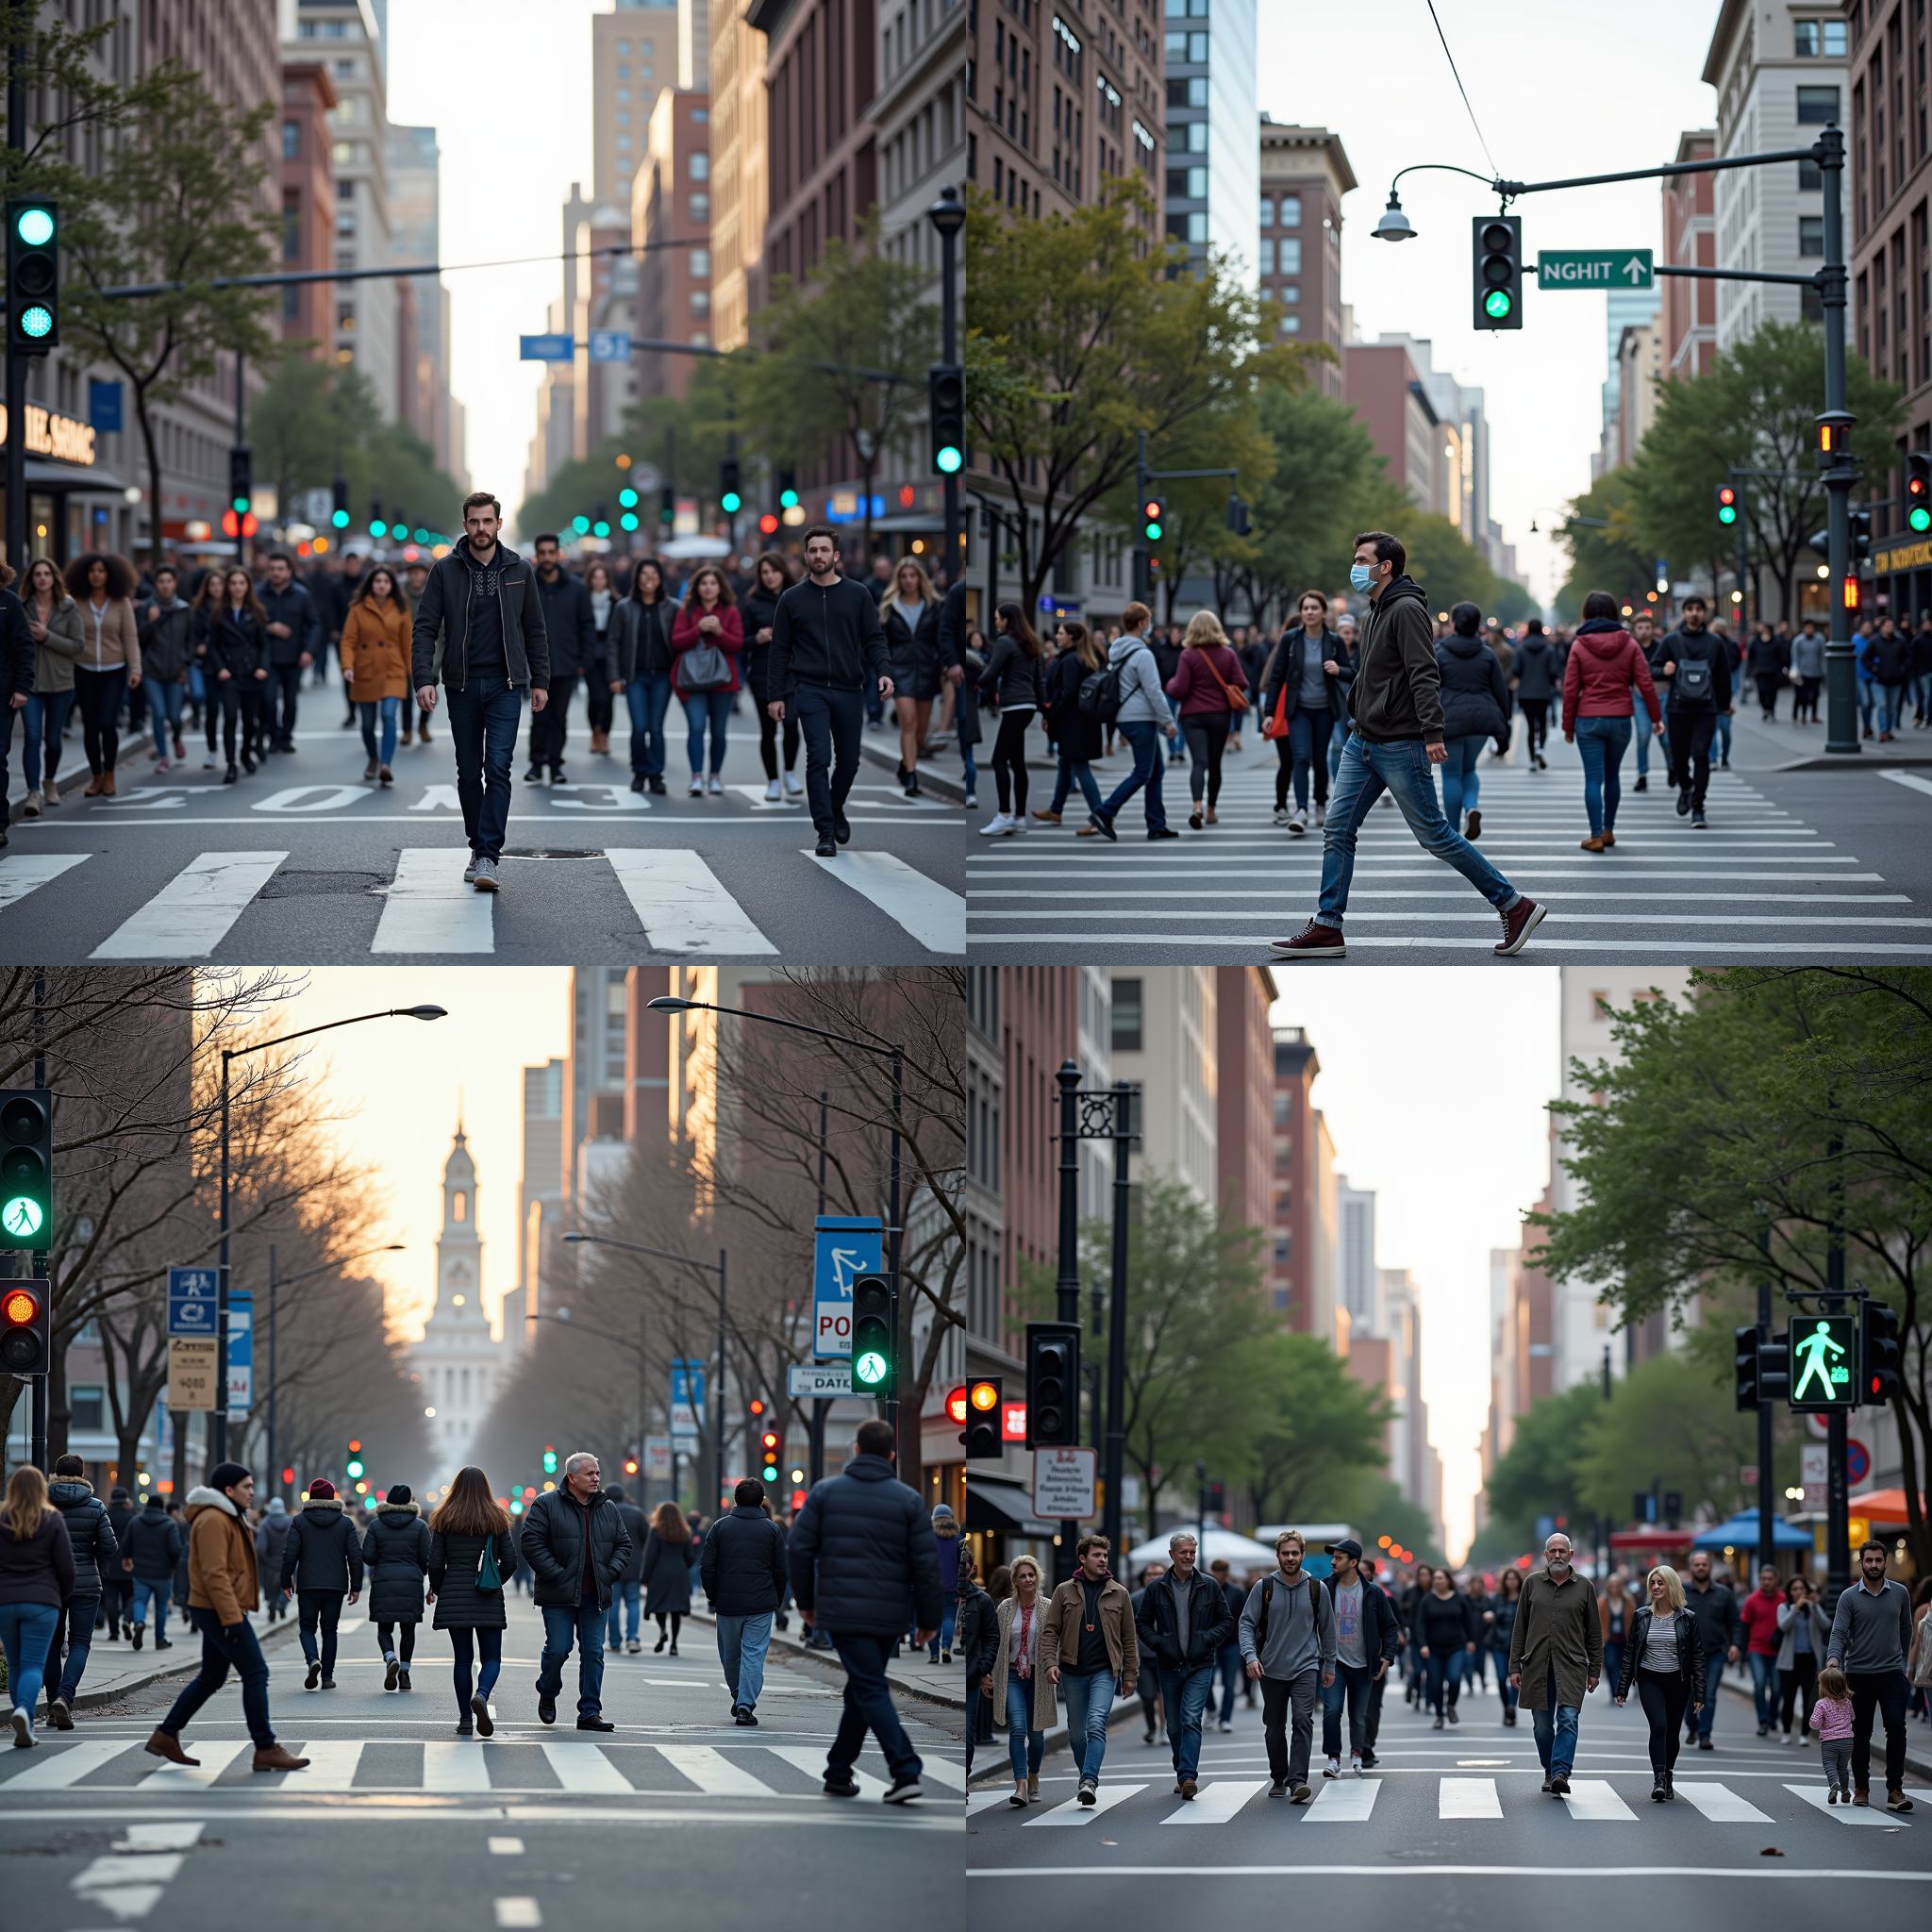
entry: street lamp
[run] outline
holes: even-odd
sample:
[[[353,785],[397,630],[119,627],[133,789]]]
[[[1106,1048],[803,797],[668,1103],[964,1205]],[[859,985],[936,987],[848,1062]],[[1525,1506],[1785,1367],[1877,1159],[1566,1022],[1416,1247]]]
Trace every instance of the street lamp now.
[[[220,1153],[221,1170],[219,1203],[220,1249],[217,1315],[217,1403],[209,1417],[210,1460],[218,1462],[227,1457],[226,1378],[230,1206],[230,1069],[233,1061],[274,1046],[342,1026],[386,1017],[406,1017],[427,1022],[446,1017],[446,1008],[425,1004],[406,1008],[382,1010],[300,1029],[240,1048],[222,1050]]]
[[[1392,176],[1388,203],[1372,232],[1374,238],[1390,242],[1400,242],[1417,238],[1417,232],[1403,209],[1395,185],[1406,174],[1430,170],[1459,173],[1491,187],[1491,179],[1469,170],[1448,164],[1421,163],[1401,169]]]

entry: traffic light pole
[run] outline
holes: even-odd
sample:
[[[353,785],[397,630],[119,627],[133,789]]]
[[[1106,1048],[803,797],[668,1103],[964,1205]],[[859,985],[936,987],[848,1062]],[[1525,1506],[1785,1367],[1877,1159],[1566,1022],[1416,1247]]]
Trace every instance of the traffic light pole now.
[[[1122,1501],[1124,1452],[1124,1400],[1128,1241],[1130,1193],[1129,1158],[1132,1140],[1131,1114],[1134,1089],[1122,1082],[1113,1089],[1113,1141],[1115,1161],[1107,1393],[1106,1487],[1103,1528],[1115,1551],[1121,1549]]]
[[[1218,468],[1154,471],[1146,466],[1147,439],[1145,430],[1137,432],[1135,533],[1132,548],[1133,597],[1151,606],[1151,555],[1141,528],[1141,508],[1153,483],[1222,477],[1239,477],[1235,468]]]
[[[1828,1414],[1826,1593],[1825,1614],[1833,1616],[1839,1595],[1851,1584],[1852,1571],[1849,1549],[1848,1433],[1845,1408],[1834,1406]],[[1834,1133],[1829,1143],[1831,1169],[1826,1268],[1827,1300],[1833,1313],[1844,1307],[1844,1236],[1841,1138]],[[1843,496],[1833,499],[1838,517],[1837,536],[1848,534]]]
[[[5,394],[8,429],[5,460],[7,560],[21,579],[24,591],[27,555],[27,514],[25,499],[25,435],[26,358],[13,351],[9,325],[5,375]],[[8,145],[18,156],[26,145],[26,99],[23,66],[26,57],[25,38],[34,13],[33,0],[14,0],[11,11],[8,81]],[[44,1462],[43,1453],[35,1461]]]
[[[1777,1563],[1774,1528],[1776,1518],[1774,1489],[1774,1409],[1771,1401],[1760,1400],[1757,1412],[1757,1465],[1758,1565]],[[1766,1271],[1760,1274],[1757,1291],[1757,1319],[1761,1335],[1771,1335],[1773,1319],[1773,1292],[1769,1271],[1770,1228],[1768,1223],[1760,1231],[1757,1244],[1766,1257]]]

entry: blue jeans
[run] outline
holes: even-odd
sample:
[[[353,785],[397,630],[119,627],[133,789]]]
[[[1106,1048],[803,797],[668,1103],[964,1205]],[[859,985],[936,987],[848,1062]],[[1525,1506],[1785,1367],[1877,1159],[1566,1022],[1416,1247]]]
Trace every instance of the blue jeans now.
[[[492,1627],[453,1627],[448,1630],[454,1656],[453,1681],[459,1716],[469,1717],[472,1693],[472,1642],[481,1661],[475,1676],[475,1693],[487,1701],[500,1674],[503,1631]]]
[[[615,1584],[608,1614],[607,1647],[614,1651],[625,1641],[638,1641],[641,1624],[641,1584],[632,1581]],[[621,1611],[625,1629],[620,1632]]]
[[[1603,1648],[1603,1666],[1601,1681],[1607,1692],[1614,1697],[1616,1685],[1620,1682],[1625,1643],[1624,1640],[1606,1638]]]
[[[1519,1690],[1510,1684],[1507,1650],[1491,1648],[1491,1656],[1494,1668],[1503,1709],[1507,1713],[1514,1712],[1518,1706]]]
[[[1727,764],[1732,747],[1733,714],[1727,710],[1717,713],[1715,730],[1718,756],[1721,760]],[[1870,700],[1862,694],[1867,688],[1861,686],[1860,708],[1869,727],[1870,722]]]
[[[471,850],[476,857],[500,858],[508,823],[514,749],[525,704],[525,688],[511,685],[504,675],[475,674],[463,688],[447,690],[451,735],[457,763],[458,798]]]
[[[1432,1646],[1429,1656],[1424,1661],[1426,1676],[1426,1702],[1439,1717],[1457,1705],[1461,1684],[1466,1653],[1460,1649],[1446,1651]]]
[[[1331,783],[1339,776],[1341,759],[1347,739],[1352,733],[1352,728],[1345,720],[1336,720],[1329,738],[1327,758]]]
[[[1223,1646],[1216,1659],[1221,1690],[1219,1718],[1224,1724],[1231,1723],[1234,1706],[1243,1675],[1241,1658],[1238,1643]]]
[[[1750,1650],[1746,1655],[1752,1679],[1753,1694],[1757,1724],[1767,1729],[1775,1725],[1778,1684],[1774,1657]]]
[[[1022,1680],[1009,1671],[1007,1685],[1007,1719],[1008,1733],[1009,1759],[1015,1780],[1038,1775],[1043,1757],[1044,1732],[1031,1728],[1033,1681]]]
[[[204,1639],[200,1674],[184,1688],[158,1729],[176,1739],[197,1711],[223,1687],[231,1667],[241,1679],[245,1723],[256,1747],[265,1749],[275,1741],[269,1719],[268,1693],[269,1670],[253,1629],[246,1621],[225,1629],[212,1608],[192,1607],[188,1615]]]
[[[1687,1730],[1694,1725],[1701,1741],[1709,1738],[1725,1664],[1725,1648],[1720,1645],[1713,1653],[1707,1653],[1705,1659],[1705,1683],[1702,1713],[1687,1711],[1686,1719]]]
[[[61,1613],[56,1607],[34,1604],[0,1604],[0,1648],[4,1648],[8,1673],[8,1695],[13,1707],[26,1710],[30,1720],[42,1689],[50,1646]]]
[[[1313,710],[1302,705],[1289,718],[1292,780],[1297,809],[1306,814],[1309,801],[1309,779],[1314,774],[1317,804],[1325,804],[1330,785],[1321,779],[1317,767],[1326,752],[1328,777],[1332,781],[1341,747],[1333,729],[1335,721],[1328,709]]]
[[[1901,721],[1907,687],[1902,684],[1879,686],[1882,711],[1881,731],[1895,732]]]
[[[877,1633],[831,1633],[834,1648],[847,1674],[841,1718],[827,1758],[826,1778],[834,1782],[848,1779],[868,1731],[876,1737],[894,1780],[918,1776],[923,1765],[897,1716],[884,1668],[895,1640]]]
[[[150,1602],[153,1608],[154,1636],[158,1644],[165,1638],[166,1614],[169,1603],[170,1582],[165,1579],[156,1580],[135,1576],[132,1581],[134,1622],[145,1625]]]
[[[1061,811],[1072,788],[1076,784],[1091,811],[1099,812],[1102,808],[1101,794],[1090,763],[1084,760],[1074,761],[1062,748],[1058,754],[1057,776],[1050,809],[1057,814]]]
[[[1322,1689],[1323,1723],[1323,1755],[1329,1757],[1340,1757],[1341,1714],[1346,1705],[1351,1752],[1359,1752],[1367,1746],[1367,1713],[1374,1682],[1374,1664],[1353,1666],[1338,1658],[1334,1667],[1334,1682]]]
[[[1385,743],[1369,741],[1358,732],[1351,732],[1343,753],[1324,836],[1324,861],[1318,918],[1322,924],[1340,927],[1346,907],[1358,830],[1385,788],[1391,792],[1415,838],[1424,850],[1457,869],[1501,912],[1509,909],[1523,896],[1442,815],[1431,769],[1420,739]]]
[[[1482,733],[1446,739],[1447,759],[1440,769],[1443,814],[1450,826],[1459,830],[1464,822],[1463,813],[1476,811],[1479,800],[1478,757],[1489,739]]]
[[[74,707],[75,693],[72,690],[30,696],[22,715],[25,728],[25,777],[28,791],[43,789],[43,779],[50,783],[56,776],[66,724]]]
[[[1650,734],[1647,728],[1637,728],[1636,733],[1636,768],[1639,775],[1647,775],[1649,765],[1649,743]],[[1648,716],[1641,691],[1634,685],[1631,690],[1633,724]]]
[[[158,758],[171,756],[173,741],[180,737],[184,700],[184,688],[180,680],[165,680],[145,676],[142,687],[147,695],[149,713]]]
[[[1592,837],[1613,829],[1621,796],[1620,765],[1630,740],[1633,720],[1624,716],[1578,717],[1574,730],[1584,771],[1586,807]]]
[[[806,747],[808,806],[815,830],[821,839],[833,836],[858,768],[864,708],[861,691],[823,685],[799,684],[788,701],[789,710],[795,712]]]
[[[1184,1781],[1197,1777],[1201,1749],[1203,1715],[1217,1669],[1211,1660],[1181,1671],[1159,1667],[1158,1674],[1176,1779]]]
[[[604,1658],[602,1643],[605,1610],[593,1598],[576,1606],[540,1606],[545,1633],[536,1687],[541,1698],[556,1699],[560,1692],[563,1668],[575,1641],[578,1654],[578,1717],[595,1716],[600,1713]]]
[[[379,700],[358,702],[361,737],[367,757],[384,766],[392,764],[398,735],[402,700],[395,697],[386,697]],[[379,750],[376,732],[378,711],[380,715],[381,734]]]
[[[101,1608],[101,1596],[74,1596],[50,1640],[44,1681],[53,1692],[71,1704],[85,1670],[90,1654],[92,1638]]]
[[[950,1652],[957,1620],[958,1599],[948,1595],[943,1602],[941,1624],[928,1644],[930,1661],[939,1662],[942,1650]]]
[[[634,676],[625,686],[625,696],[631,722],[630,763],[633,775],[662,777],[665,769],[666,752],[664,723],[671,694],[671,682],[668,674]]]
[[[1547,1778],[1568,1777],[1573,1767],[1576,1745],[1579,1707],[1573,1705],[1556,1705],[1532,1711],[1534,1732],[1539,1757]]]
[[[1135,791],[1144,786],[1146,824],[1150,831],[1165,829],[1166,820],[1161,795],[1162,761],[1158,749],[1160,731],[1152,721],[1119,722],[1117,729],[1133,753],[1133,768],[1101,807],[1099,815],[1113,820]]]
[[[755,1709],[762,1688],[765,1660],[773,1631],[774,1612],[750,1615],[719,1615],[716,1619],[716,1637],[721,1661],[734,1706]]]
[[[1058,1689],[1067,1710],[1067,1732],[1079,1777],[1083,1782],[1097,1782],[1106,1749],[1108,1719],[1116,1690],[1116,1679],[1109,1670],[1081,1674],[1063,1670]]]
[[[723,691],[677,693],[686,712],[688,761],[693,777],[706,773],[706,728],[708,722],[710,738],[708,773],[718,776],[724,761],[727,724],[735,700],[735,692]]]

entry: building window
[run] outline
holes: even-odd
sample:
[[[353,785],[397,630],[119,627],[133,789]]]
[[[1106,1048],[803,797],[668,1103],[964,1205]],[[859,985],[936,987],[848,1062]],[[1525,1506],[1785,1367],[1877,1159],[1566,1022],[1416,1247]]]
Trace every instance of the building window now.
[[[620,126],[626,126],[630,124],[631,116],[627,109],[619,109],[615,115],[615,124]]]
[[[632,144],[631,137],[626,133],[617,134],[615,144],[620,150],[628,150]]]
[[[1171,168],[1166,173],[1166,194],[1170,201],[1196,199],[1205,200],[1208,192],[1207,177],[1208,170],[1204,167],[1192,168]]]
[[[1282,275],[1298,275],[1302,271],[1301,243],[1298,238],[1283,238],[1279,243],[1278,258],[1278,270]]]
[[[300,122],[286,118],[281,125],[281,153],[284,159],[299,159],[302,150]]]
[[[352,333],[356,327],[356,314],[353,308],[343,307],[338,310],[337,325],[339,332],[345,334]]]
[[[708,177],[708,154],[704,152],[695,152],[689,157],[689,178],[694,181],[706,181]]]
[[[1167,217],[1167,231],[1169,238],[1191,244],[1206,244],[1208,241],[1208,217],[1205,211],[1191,213],[1174,213]]]
[[[1288,314],[1281,317],[1280,327],[1281,333],[1287,335],[1298,335],[1301,331],[1301,318],[1296,314]]]
[[[1822,188],[1822,175],[1818,164],[1813,160],[1806,159],[1798,162],[1798,189],[1800,192],[1821,192]]]
[[[1794,22],[1794,53],[1799,58],[1842,58],[1847,54],[1847,25],[1843,19],[1811,19]]]
[[[1142,1051],[1142,1012],[1143,982],[1138,978],[1125,978],[1116,975],[1112,981],[1111,1020],[1111,1050],[1116,1053]]]
[[[1274,198],[1264,194],[1259,201],[1259,225],[1264,228],[1275,225],[1275,204]]]
[[[1822,216],[1802,215],[1798,222],[1799,236],[1798,252],[1801,258],[1823,258],[1824,253],[1824,222]]]
[[[689,208],[690,218],[693,221],[700,222],[708,221],[708,194],[705,192],[692,192],[689,198]]]
[[[709,253],[708,249],[692,249],[689,254],[690,271],[693,278],[708,278],[710,272]]]
[[[1166,84],[1168,108],[1205,108],[1208,105],[1208,80],[1205,75],[1188,78],[1169,79]]]
[[[630,90],[626,87],[619,87],[616,91],[615,98],[619,103],[627,105],[631,100]]]
[[[1837,122],[1840,117],[1840,90],[1835,87],[1801,86],[1796,89],[1796,121],[1801,125],[1824,125]]]
[[[628,80],[630,76],[630,65],[620,63],[616,69],[617,78],[621,81]]]
[[[1301,224],[1302,204],[1299,196],[1285,194],[1281,197],[1280,209],[1280,225],[1287,227],[1298,227]]]
[[[1274,291],[1279,301],[1286,305],[1299,304],[1300,296],[1300,289],[1298,283],[1281,283]]]
[[[1273,237],[1263,236],[1258,241],[1257,273],[1262,276],[1272,276],[1275,272],[1275,242]]]
[[[75,1385],[69,1389],[71,1425],[75,1430],[92,1433],[102,1431],[106,1426],[105,1389],[100,1385]]]
[[[691,291],[690,304],[692,313],[699,315],[708,314],[710,296],[708,291],[701,289],[695,289]]]

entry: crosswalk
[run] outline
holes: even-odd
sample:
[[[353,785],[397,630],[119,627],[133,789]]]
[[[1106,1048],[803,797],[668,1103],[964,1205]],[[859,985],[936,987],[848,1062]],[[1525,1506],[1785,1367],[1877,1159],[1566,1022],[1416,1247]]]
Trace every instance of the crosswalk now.
[[[105,863],[102,854],[22,850],[20,841],[0,862],[0,952],[20,958],[30,938],[33,957],[158,961],[214,958],[245,915],[263,905],[291,858],[290,849],[208,850],[195,853],[118,918],[89,883]],[[640,952],[668,958],[750,960],[775,957],[782,949],[701,851],[682,847],[609,846],[586,850],[569,875],[563,917],[600,933],[627,917]],[[388,879],[350,902],[369,906],[368,953],[384,957],[487,957],[497,951],[504,929],[518,919],[517,890],[527,881],[515,855],[504,860],[505,894],[478,893],[461,880],[466,850],[446,845],[401,847]],[[831,881],[825,905],[832,951],[861,902],[925,954],[958,957],[965,947],[965,900],[952,886],[889,850],[848,848],[827,860],[804,848],[799,855],[811,873]],[[541,917],[554,926],[557,910],[547,901]]]
[[[1479,849],[1519,888],[1553,908],[1528,949],[1542,956],[1591,953],[1607,958],[1932,957],[1932,900],[1902,890],[1735,771],[1712,775],[1707,830],[1675,814],[1674,794],[1654,773],[1651,791],[1637,795],[1626,765],[1614,849],[1598,856],[1578,849],[1587,827],[1577,768],[1557,754],[1543,774],[1485,763],[1481,773]],[[1137,800],[1121,814],[1118,843],[1075,835],[1087,815],[1074,800],[1059,827],[1036,823],[1025,835],[979,841],[967,858],[969,946],[991,959],[1014,959],[1041,946],[1078,945],[1082,958],[1268,955],[1269,941],[1296,932],[1316,907],[1324,850],[1316,824],[1299,839],[1273,824],[1273,759],[1229,774],[1214,827],[1188,831],[1185,767],[1171,768],[1163,794],[1177,841],[1147,842]],[[1346,924],[1350,954],[1407,951],[1485,952],[1496,941],[1497,918],[1458,874],[1420,851],[1397,809],[1374,808],[1360,833]]]

